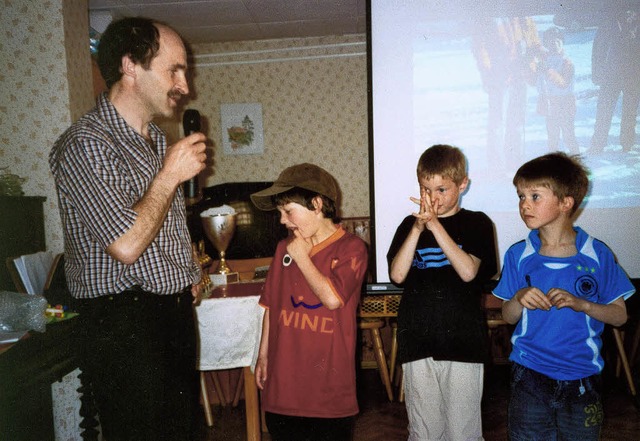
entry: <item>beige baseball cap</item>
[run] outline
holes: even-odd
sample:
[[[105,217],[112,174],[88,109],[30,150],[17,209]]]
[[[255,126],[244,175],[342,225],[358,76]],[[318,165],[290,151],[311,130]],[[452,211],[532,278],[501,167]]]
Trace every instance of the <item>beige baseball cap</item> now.
[[[337,203],[339,188],[335,179],[327,171],[316,165],[308,163],[304,163],[289,167],[282,171],[277,179],[271,187],[252,194],[250,196],[252,201],[257,208],[261,210],[272,210],[276,209],[272,197],[296,187],[302,188],[322,195],[327,197]]]

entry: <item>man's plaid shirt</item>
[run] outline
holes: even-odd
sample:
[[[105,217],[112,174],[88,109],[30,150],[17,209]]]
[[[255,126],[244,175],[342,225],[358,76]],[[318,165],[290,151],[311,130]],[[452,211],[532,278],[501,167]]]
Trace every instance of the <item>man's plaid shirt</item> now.
[[[65,267],[69,289],[74,297],[83,299],[118,293],[137,284],[146,291],[158,294],[173,294],[200,280],[201,272],[193,258],[190,237],[186,222],[185,205],[182,187],[177,191],[167,216],[157,237],[134,264],[126,265],[115,260],[106,253],[105,248],[132,227],[137,215],[132,208],[142,197],[161,167],[167,147],[165,135],[156,124],[149,125],[150,143],[132,129],[118,113],[104,93],[95,108],[70,127],[56,142],[50,153],[49,162],[56,183],[65,243]]]

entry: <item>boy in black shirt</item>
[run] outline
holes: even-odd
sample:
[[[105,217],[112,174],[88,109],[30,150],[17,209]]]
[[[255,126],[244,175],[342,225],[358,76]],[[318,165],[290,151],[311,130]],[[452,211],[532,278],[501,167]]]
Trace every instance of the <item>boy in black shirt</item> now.
[[[481,408],[484,363],[488,356],[486,324],[480,301],[483,284],[497,272],[495,241],[493,223],[484,213],[465,210],[460,207],[460,197],[468,185],[465,157],[459,149],[448,145],[435,145],[425,151],[419,159],[417,171],[421,199],[410,198],[421,207],[418,212],[406,217],[398,228],[387,255],[391,281],[405,286],[398,314],[399,359],[403,364],[406,404],[409,421],[409,441],[432,439],[465,440],[482,439]]]

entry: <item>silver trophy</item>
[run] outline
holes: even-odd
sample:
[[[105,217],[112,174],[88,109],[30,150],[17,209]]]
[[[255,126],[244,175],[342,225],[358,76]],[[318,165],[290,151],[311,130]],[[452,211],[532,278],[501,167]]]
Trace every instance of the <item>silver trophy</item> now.
[[[220,260],[216,271],[209,275],[214,285],[222,285],[238,281],[238,273],[231,270],[227,264],[225,257],[226,250],[235,232],[236,222],[236,212],[232,207],[225,205],[209,209],[204,211],[200,214],[204,230],[207,237],[219,253]]]

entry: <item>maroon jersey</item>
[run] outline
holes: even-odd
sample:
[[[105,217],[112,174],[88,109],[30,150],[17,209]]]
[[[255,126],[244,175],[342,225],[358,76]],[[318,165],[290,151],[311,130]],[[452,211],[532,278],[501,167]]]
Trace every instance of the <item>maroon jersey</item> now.
[[[269,310],[269,335],[267,377],[262,396],[264,411],[295,416],[333,418],[352,416],[358,413],[355,376],[355,356],[357,325],[356,314],[367,264],[367,251],[365,243],[340,227],[333,235],[313,248],[310,254],[313,262],[320,272],[328,277],[334,293],[341,301],[341,307],[331,311],[324,306],[312,291],[299,268],[286,251],[287,239],[279,243],[267,277],[264,293],[260,299],[260,304]]]

